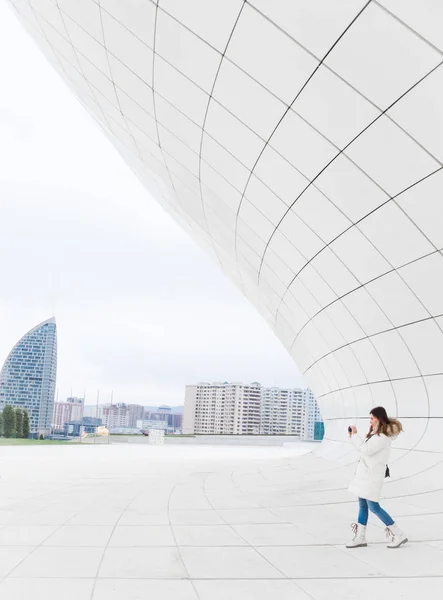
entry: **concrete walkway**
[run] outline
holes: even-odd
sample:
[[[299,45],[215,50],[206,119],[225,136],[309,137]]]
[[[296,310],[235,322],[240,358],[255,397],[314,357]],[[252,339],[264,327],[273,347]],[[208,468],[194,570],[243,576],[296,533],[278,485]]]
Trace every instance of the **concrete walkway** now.
[[[395,599],[437,598],[443,587],[443,531],[442,492],[407,494],[389,492],[385,505],[407,532],[412,542],[397,551],[386,549],[383,530],[376,521],[369,525],[369,548],[346,550],[344,545],[351,533],[348,525],[356,519],[356,502],[345,489],[354,467],[337,465],[311,454],[296,456],[310,448],[232,448],[127,445],[108,445],[0,448],[0,600],[34,599],[39,600],[136,600],[150,598],[182,600],[262,600],[274,597],[280,600],[371,600],[375,597]]]

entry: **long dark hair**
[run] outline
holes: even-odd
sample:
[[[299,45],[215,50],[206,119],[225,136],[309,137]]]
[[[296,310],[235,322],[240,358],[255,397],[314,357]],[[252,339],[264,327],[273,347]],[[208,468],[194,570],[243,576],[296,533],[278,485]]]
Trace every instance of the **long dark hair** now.
[[[370,415],[372,415],[379,420],[379,426],[377,430],[377,436],[381,433],[389,437],[397,436],[403,429],[402,425],[397,419],[389,417],[384,407],[379,406],[374,408],[370,411]],[[366,437],[368,438],[373,435],[373,429],[371,425],[368,433]]]

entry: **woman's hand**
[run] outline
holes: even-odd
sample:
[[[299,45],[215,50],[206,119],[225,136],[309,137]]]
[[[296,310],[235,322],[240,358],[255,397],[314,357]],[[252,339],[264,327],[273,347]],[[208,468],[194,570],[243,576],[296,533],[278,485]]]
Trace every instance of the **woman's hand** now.
[[[356,426],[351,426],[352,431],[351,435],[357,434],[357,430]]]

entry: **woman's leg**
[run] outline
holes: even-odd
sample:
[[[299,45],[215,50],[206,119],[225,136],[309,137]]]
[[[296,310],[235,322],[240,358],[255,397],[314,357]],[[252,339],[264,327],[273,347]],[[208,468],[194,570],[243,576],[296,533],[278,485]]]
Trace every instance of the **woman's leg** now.
[[[401,529],[396,525],[391,517],[385,510],[381,508],[379,503],[375,502],[368,501],[369,510],[379,517],[382,522],[386,525],[386,531],[387,535],[391,540],[387,547],[390,548],[397,548],[401,546],[406,543],[408,539]]]
[[[388,527],[394,524],[394,521],[388,513],[382,508],[378,502],[373,502],[368,500],[367,503],[370,511],[374,514]]]
[[[359,505],[358,524],[365,526],[367,525],[368,519],[368,501],[365,499],[359,497],[358,499]]]
[[[352,540],[346,545],[347,548],[351,548],[366,547],[367,545],[365,536],[366,532],[366,526],[368,519],[368,511],[367,500],[358,497],[359,506],[358,523],[359,524],[353,523],[351,527],[354,535]]]

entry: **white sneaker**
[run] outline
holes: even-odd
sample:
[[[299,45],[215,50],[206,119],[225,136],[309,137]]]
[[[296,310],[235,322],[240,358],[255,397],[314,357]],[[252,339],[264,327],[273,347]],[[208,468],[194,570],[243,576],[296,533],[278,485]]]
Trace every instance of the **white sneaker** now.
[[[346,548],[350,548],[365,547],[367,546],[366,537],[366,526],[359,524],[354,523],[350,526],[354,534],[352,541],[346,544]]]
[[[387,538],[391,540],[387,547],[392,549],[393,548],[397,548],[409,541],[406,536],[399,527],[395,523],[385,529]]]

